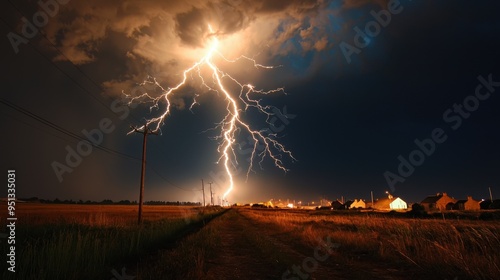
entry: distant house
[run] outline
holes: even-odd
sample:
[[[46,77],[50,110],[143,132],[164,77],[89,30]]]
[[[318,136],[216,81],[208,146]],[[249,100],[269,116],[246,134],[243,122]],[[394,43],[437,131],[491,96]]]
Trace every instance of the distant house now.
[[[442,192],[432,196],[429,196],[423,200],[420,204],[424,207],[425,211],[431,212],[434,211],[452,210],[454,206],[457,202],[457,200],[453,198],[448,196],[446,192]]]
[[[336,201],[331,202],[331,205],[334,210],[338,210],[345,209],[345,207],[343,203],[338,200],[334,200]]]
[[[407,203],[400,198],[399,197],[395,198],[391,195],[387,198],[378,199],[378,200],[374,202],[373,208],[377,210],[400,210],[407,209]]]
[[[399,197],[395,198],[394,198],[390,204],[390,209],[396,209],[394,210],[403,209],[407,209],[408,207],[407,203]]]
[[[366,208],[366,202],[361,199],[357,200],[356,198],[350,205],[349,209],[364,208],[362,209]]]
[[[465,203],[465,210],[476,211],[480,210],[480,202],[482,201],[475,200],[470,196],[468,196],[468,198],[466,202]]]
[[[467,200],[459,200],[455,203],[454,210],[461,210],[472,211],[476,211],[480,210],[480,203],[481,201],[474,200],[471,196],[468,196]]]

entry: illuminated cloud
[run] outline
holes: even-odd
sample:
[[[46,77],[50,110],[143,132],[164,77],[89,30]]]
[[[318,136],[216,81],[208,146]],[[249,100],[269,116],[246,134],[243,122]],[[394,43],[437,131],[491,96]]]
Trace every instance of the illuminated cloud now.
[[[178,73],[200,58],[200,53],[204,53],[211,36],[216,36],[221,42],[220,50],[227,58],[236,57],[242,54],[252,57],[259,55],[259,62],[266,63],[276,57],[294,55],[302,56],[309,52],[316,52],[332,49],[335,45],[335,38],[339,36],[332,26],[332,18],[339,18],[343,10],[357,7],[371,3],[382,6],[384,1],[336,1],[292,0],[266,1],[262,0],[210,1],[179,0],[121,1],[117,0],[105,1],[90,0],[92,1],[73,1],[64,6],[60,16],[51,21],[45,30],[51,41],[55,43],[72,62],[78,64],[100,63],[101,56],[108,55],[106,63],[101,68],[110,67],[109,76],[102,81],[107,93],[116,95],[145,79],[148,75],[161,76],[160,81],[168,83],[178,82]],[[119,57],[118,48],[126,48],[126,56]],[[215,30],[212,35],[207,28],[209,22]],[[118,62],[128,61],[117,71]],[[119,33],[121,42],[111,35]],[[64,60],[65,56],[59,55],[54,60]],[[312,62],[310,67],[315,67]]]

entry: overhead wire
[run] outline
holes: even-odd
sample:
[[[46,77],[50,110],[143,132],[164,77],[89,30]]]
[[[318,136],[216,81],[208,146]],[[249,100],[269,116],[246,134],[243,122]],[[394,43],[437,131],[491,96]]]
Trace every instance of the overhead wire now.
[[[11,120],[14,120],[27,126],[31,127],[31,128],[39,130],[52,136],[56,138],[58,138],[66,142],[71,141],[69,140],[64,138],[49,131],[50,130],[43,129],[34,125],[29,123],[29,122],[22,120],[2,110],[0,113],[8,117],[10,121]]]
[[[1,103],[47,126],[64,134],[65,135],[77,140],[90,142],[89,140],[82,137],[56,124],[13,103],[0,97],[0,103]],[[94,144],[95,147],[105,152],[110,153],[128,158],[133,160],[142,161],[142,159],[137,157],[126,154],[103,146]],[[158,176],[169,184],[175,187],[184,191],[200,191],[198,190],[190,190],[183,188],[172,182],[168,179],[161,175],[159,171],[152,166],[148,165],[147,167]],[[18,119],[15,119],[29,126],[36,128],[36,127],[28,123]],[[54,134],[47,132],[51,135],[66,141],[66,139],[60,137]],[[10,116],[4,112],[1,112],[6,115]]]
[[[112,113],[116,116],[118,116],[117,113],[110,109],[110,107],[103,101],[99,97],[92,93],[84,87],[70,75],[65,71],[50,58],[42,52],[29,41],[28,42],[34,50],[43,57],[55,67],[63,74],[71,80],[86,94],[92,98],[106,109]],[[47,42],[75,68],[79,72],[100,90],[101,86],[93,80],[78,66],[72,61],[50,40],[42,29],[37,30]],[[23,12],[11,1],[7,0],[7,1],[17,12],[21,16],[26,18]],[[4,23],[12,29],[14,29],[5,19],[1,18]]]
[[[89,140],[66,129],[44,118],[21,107],[5,99],[0,97],[0,103],[1,103],[43,124],[51,128],[60,132],[61,133],[79,141],[83,141],[90,142]],[[100,145],[101,144],[92,143],[93,146],[102,151],[130,159],[137,160],[141,160],[141,158],[136,157],[113,149]]]
[[[67,77],[85,93],[107,109],[111,112],[117,117],[117,113],[110,109],[108,105],[104,102],[97,96],[93,94],[83,86],[64,70],[59,66],[50,58],[43,53],[36,47],[30,42],[29,43],[31,46],[37,53],[43,57],[49,62],[57,69],[63,74]],[[66,55],[66,54],[57,47],[47,36],[40,28],[39,32],[46,41],[62,56],[80,73],[96,87],[102,90],[102,86],[96,82],[84,71],[70,59]],[[187,191],[189,190],[184,189],[173,183],[160,174],[156,169],[150,167],[158,176],[171,185],[178,188]],[[126,157],[130,158],[137,159],[137,158],[102,146],[97,148],[103,150],[108,149],[110,153],[121,154]],[[11,1],[7,0],[12,7],[22,16],[25,17],[24,13]],[[67,135],[78,140],[87,140],[80,136],[66,130],[68,133]],[[0,17],[0,18],[4,23],[6,25],[13,30],[14,29],[5,19]],[[49,121],[36,118],[39,121],[47,125],[51,126]],[[65,134],[67,134],[59,130],[60,129],[65,130],[61,127],[56,125],[53,128]],[[132,113],[129,114],[137,121],[140,122],[140,120]],[[158,146],[161,152],[165,153],[164,149]]]

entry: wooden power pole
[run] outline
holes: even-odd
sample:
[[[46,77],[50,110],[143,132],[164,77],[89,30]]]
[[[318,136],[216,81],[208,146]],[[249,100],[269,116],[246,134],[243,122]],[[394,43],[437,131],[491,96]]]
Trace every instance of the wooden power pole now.
[[[211,187],[213,183],[211,182],[209,183],[210,187],[210,191],[211,201],[211,206],[215,205],[214,204],[213,197],[212,187]]]
[[[139,204],[138,217],[138,224],[140,225],[142,222],[142,208],[143,204],[144,184],[145,179],[146,159],[146,154],[147,136],[151,134],[154,135],[158,135],[158,133],[149,129],[148,128],[146,123],[141,130],[135,127],[133,127],[134,131],[135,132],[143,134],[143,139],[142,160],[142,168],[141,172],[140,191]]]
[[[205,207],[206,206],[205,202],[205,198],[204,183],[202,178],[201,182],[202,180],[202,185],[203,199],[203,206]]]

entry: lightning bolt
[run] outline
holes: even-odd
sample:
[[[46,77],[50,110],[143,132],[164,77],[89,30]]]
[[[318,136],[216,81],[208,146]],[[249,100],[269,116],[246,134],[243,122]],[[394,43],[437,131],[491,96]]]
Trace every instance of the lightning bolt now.
[[[186,84],[189,76],[195,74],[200,80],[203,86],[210,91],[216,92],[222,95],[227,103],[226,109],[227,113],[217,125],[212,130],[220,130],[220,134],[213,138],[220,141],[217,150],[220,154],[217,164],[222,163],[229,179],[229,185],[223,196],[224,200],[234,188],[234,181],[231,166],[235,167],[238,163],[235,150],[238,145],[236,141],[236,133],[240,130],[247,132],[251,137],[253,144],[249,165],[246,174],[247,178],[253,169],[254,159],[259,159],[260,167],[267,155],[273,161],[274,165],[285,172],[287,171],[282,160],[284,154],[294,161],[296,160],[288,149],[276,140],[277,135],[265,130],[253,130],[250,125],[242,119],[241,113],[245,112],[250,108],[254,108],[266,116],[266,122],[270,125],[269,119],[274,115],[272,106],[261,104],[261,99],[256,99],[253,95],[266,95],[280,92],[286,94],[283,87],[265,91],[255,89],[254,85],[241,83],[230,75],[219,68],[214,62],[214,57],[217,56],[230,63],[234,63],[243,60],[250,61],[255,68],[270,69],[275,67],[258,64],[255,59],[245,56],[241,56],[235,59],[227,59],[218,51],[219,41],[211,26],[209,25],[211,44],[209,49],[205,56],[184,71],[180,82],[173,87],[165,88],[153,77],[148,77],[141,85],[149,85],[159,89],[161,94],[156,96],[146,93],[134,97],[126,95],[129,99],[129,105],[134,102],[151,103],[150,110],[159,109],[161,101],[165,103],[165,109],[163,113],[156,117],[149,119],[140,129],[153,126],[155,131],[159,131],[165,120],[171,112],[172,96]],[[232,83],[240,90],[235,98],[225,85],[224,78]],[[214,86],[210,86],[206,81],[202,72],[202,67],[208,67]],[[196,105],[199,94],[195,94],[190,110]],[[258,151],[259,143],[263,143],[263,151]],[[234,158],[234,163],[230,160]]]

